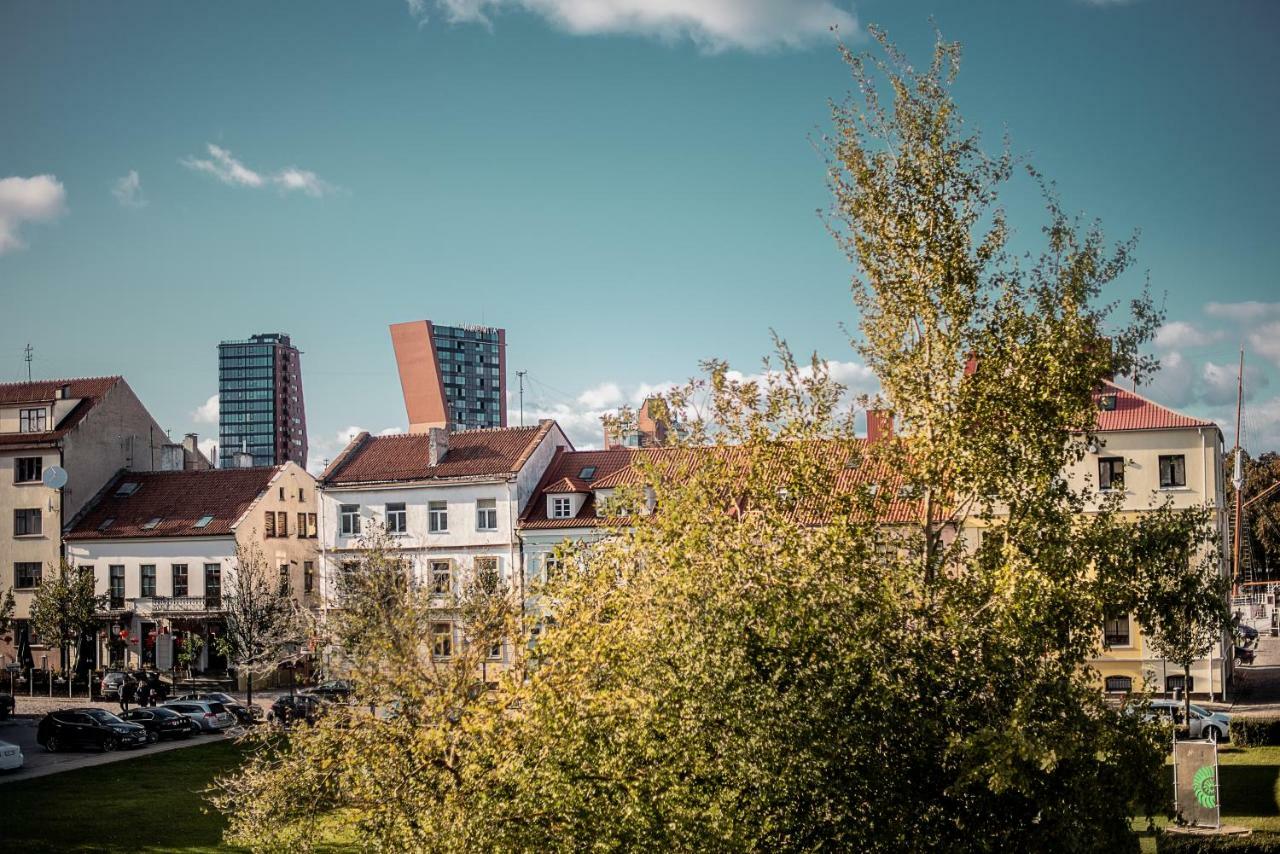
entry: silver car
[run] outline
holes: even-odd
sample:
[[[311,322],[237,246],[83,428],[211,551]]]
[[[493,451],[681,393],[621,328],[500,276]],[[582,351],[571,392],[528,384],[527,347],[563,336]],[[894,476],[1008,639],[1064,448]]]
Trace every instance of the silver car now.
[[[201,731],[210,732],[217,732],[229,728],[235,724],[235,717],[221,703],[212,701],[184,700],[180,701],[169,701],[163,706],[191,719]]]
[[[1221,712],[1212,712],[1194,703],[1190,705],[1191,718],[1189,722],[1190,738],[1195,739],[1204,739],[1217,742],[1228,740],[1231,715]],[[1156,699],[1150,702],[1151,713],[1161,719],[1181,723],[1184,712],[1184,702],[1177,700]]]

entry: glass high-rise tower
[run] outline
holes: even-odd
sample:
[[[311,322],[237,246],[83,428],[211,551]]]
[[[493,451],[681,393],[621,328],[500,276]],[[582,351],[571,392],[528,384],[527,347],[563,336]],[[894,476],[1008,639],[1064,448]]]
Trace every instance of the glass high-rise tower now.
[[[242,450],[250,455],[254,465],[277,465],[291,460],[305,468],[307,457],[307,438],[299,352],[286,333],[256,334],[245,340],[225,341],[219,344],[219,467],[232,467]]]
[[[433,427],[461,430],[506,426],[505,331],[499,328],[479,326],[444,326],[425,321],[392,324],[391,334],[410,424],[410,433],[422,432]]]

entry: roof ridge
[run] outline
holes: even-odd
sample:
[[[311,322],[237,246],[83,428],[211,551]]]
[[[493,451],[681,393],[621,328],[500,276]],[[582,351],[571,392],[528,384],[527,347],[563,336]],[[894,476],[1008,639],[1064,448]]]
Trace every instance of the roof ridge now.
[[[110,380],[119,381],[123,379],[123,375],[104,375],[98,376],[40,379],[33,379],[26,381],[13,381],[0,383],[0,387],[8,387],[34,385],[47,383],[60,384],[105,380]]]
[[[1136,398],[1146,404],[1157,408],[1167,413],[1196,422],[1201,426],[1217,426],[1215,422],[1195,416],[1186,414],[1145,396],[1134,390],[1124,388],[1112,380],[1103,380],[1104,385],[1109,386],[1119,392]]]

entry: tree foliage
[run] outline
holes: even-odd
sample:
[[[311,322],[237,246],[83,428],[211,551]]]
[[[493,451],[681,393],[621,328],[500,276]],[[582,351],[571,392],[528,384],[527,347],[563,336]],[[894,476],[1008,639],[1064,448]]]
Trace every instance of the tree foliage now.
[[[513,666],[488,692],[474,689],[480,662],[463,654],[443,667],[425,649],[438,603],[413,584],[392,548],[375,542],[352,574],[334,624],[362,701],[395,710],[386,716],[340,709],[268,746],[240,776],[222,782],[217,803],[231,815],[232,839],[263,850],[311,844],[325,822],[338,823],[371,850],[601,850],[1136,851],[1129,815],[1162,811],[1161,748],[1150,725],[1106,707],[1087,663],[1098,651],[1104,614],[1117,604],[1134,609],[1150,581],[1181,572],[1202,544],[1200,516],[1159,506],[1135,519],[1062,473],[1083,457],[1096,420],[1098,383],[1111,373],[1141,374],[1153,367],[1140,353],[1159,316],[1144,295],[1120,312],[1102,293],[1128,267],[1131,245],[1109,246],[1098,226],[1080,227],[1049,194],[1045,250],[1025,268],[1005,255],[1008,232],[996,193],[1014,169],[1008,154],[989,159],[965,128],[950,95],[960,48],[939,39],[931,66],[918,72],[881,36],[882,60],[846,54],[862,97],[835,107],[829,177],[836,198],[832,229],[858,268],[852,294],[861,319],[854,346],[876,373],[901,430],[874,446],[855,440],[840,390],[820,360],[800,365],[784,345],[759,381],[744,381],[720,361],[664,402],[681,415],[683,447],[644,456],[639,484],[617,496],[613,537],[560,548],[562,569],[522,605],[469,611],[482,648],[490,626],[512,640]]]
[[[64,561],[55,570],[38,588],[30,607],[31,626],[39,636],[54,642],[61,649],[65,666],[70,670],[79,664],[80,638],[86,633],[94,630],[99,622],[97,614],[104,607],[106,598],[95,594],[95,583],[93,573],[70,565]]]
[[[1280,454],[1269,450],[1255,457],[1246,456],[1243,465],[1244,483],[1243,498],[1246,502],[1257,497],[1256,502],[1245,511],[1244,518],[1247,534],[1257,546],[1263,567],[1270,568],[1273,563],[1280,562],[1280,488],[1263,496],[1263,492],[1280,482]],[[1228,478],[1228,501],[1234,501],[1234,487]]]

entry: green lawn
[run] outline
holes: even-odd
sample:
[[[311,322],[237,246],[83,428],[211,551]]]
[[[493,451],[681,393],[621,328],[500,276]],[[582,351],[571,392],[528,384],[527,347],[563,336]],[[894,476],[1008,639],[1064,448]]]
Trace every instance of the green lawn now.
[[[229,851],[220,841],[226,821],[204,801],[200,792],[216,774],[238,764],[241,749],[230,741],[219,742],[175,750],[0,786],[0,802],[3,806],[0,830],[5,850],[35,852],[190,852]]]

